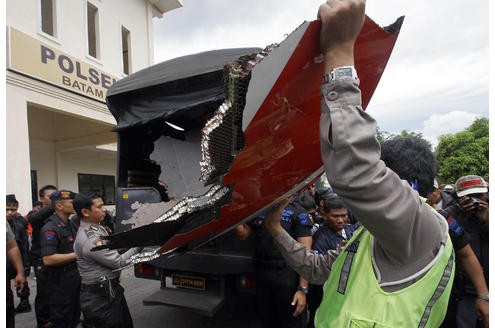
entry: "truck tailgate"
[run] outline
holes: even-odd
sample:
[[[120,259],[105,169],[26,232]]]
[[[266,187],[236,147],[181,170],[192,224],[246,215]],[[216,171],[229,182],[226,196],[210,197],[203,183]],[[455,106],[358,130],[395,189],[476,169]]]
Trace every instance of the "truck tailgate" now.
[[[224,303],[225,297],[214,292],[205,291],[204,293],[198,293],[186,290],[163,288],[142,300],[144,305],[165,305],[178,307],[193,311],[203,315],[211,317],[221,308]]]

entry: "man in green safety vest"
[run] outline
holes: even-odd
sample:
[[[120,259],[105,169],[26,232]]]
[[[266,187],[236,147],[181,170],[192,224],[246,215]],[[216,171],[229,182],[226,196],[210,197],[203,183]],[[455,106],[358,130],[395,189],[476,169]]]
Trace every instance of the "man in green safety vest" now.
[[[321,91],[323,97],[320,122],[320,137],[322,157],[330,184],[363,225],[341,251],[331,251],[324,255],[316,255],[292,239],[280,226],[280,215],[288,200],[284,200],[270,212],[266,220],[266,225],[289,265],[312,283],[325,283],[323,300],[316,314],[316,327],[438,327],[444,318],[452,285],[454,268],[454,255],[446,221],[422,199],[432,191],[436,168],[431,150],[413,139],[397,139],[386,142],[380,147],[375,137],[376,123],[372,117],[362,110],[358,78],[354,66],[354,44],[364,22],[365,0],[329,0],[320,6],[318,16],[321,20],[320,45],[325,61],[325,76]]]

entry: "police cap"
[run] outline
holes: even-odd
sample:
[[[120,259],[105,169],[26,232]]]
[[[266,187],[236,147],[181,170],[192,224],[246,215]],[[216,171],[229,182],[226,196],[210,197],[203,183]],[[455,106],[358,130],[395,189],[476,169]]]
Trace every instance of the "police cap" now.
[[[60,190],[53,192],[50,196],[50,198],[52,202],[54,201],[63,200],[74,199],[76,195],[77,194],[73,192],[68,190]]]

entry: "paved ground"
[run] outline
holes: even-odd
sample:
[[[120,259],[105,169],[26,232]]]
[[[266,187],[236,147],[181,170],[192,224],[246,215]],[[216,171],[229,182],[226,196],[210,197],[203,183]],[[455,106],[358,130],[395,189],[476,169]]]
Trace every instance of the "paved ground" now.
[[[175,328],[189,328],[193,327],[210,328],[226,327],[247,328],[259,328],[260,326],[255,314],[253,297],[249,295],[245,295],[228,303],[212,318],[205,317],[191,312],[175,308],[164,306],[143,306],[142,299],[159,289],[159,282],[151,280],[139,279],[134,278],[132,269],[125,269],[122,274],[122,284],[125,289],[125,294],[134,322],[135,328],[156,328],[160,327]],[[33,308],[31,312],[16,315],[16,327],[23,328],[31,328],[36,327],[34,309],[34,297],[36,290],[36,282],[31,275],[28,280],[31,291],[31,304]],[[19,302],[16,297],[15,306]]]

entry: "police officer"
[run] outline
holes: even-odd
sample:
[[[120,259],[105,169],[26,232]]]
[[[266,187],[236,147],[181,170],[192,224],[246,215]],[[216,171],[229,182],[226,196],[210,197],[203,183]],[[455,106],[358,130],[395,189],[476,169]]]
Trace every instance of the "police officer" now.
[[[31,259],[31,263],[33,266],[36,278],[36,286],[35,309],[37,324],[39,328],[50,326],[49,316],[50,316],[48,303],[49,293],[47,286],[48,279],[46,270],[41,259],[41,238],[40,233],[43,226],[49,218],[55,212],[50,199],[51,194],[58,189],[52,185],[46,185],[39,189],[39,198],[43,205],[39,210],[30,212],[28,215],[28,220],[32,227]]]
[[[49,295],[48,299],[50,310],[50,319],[52,328],[63,327],[76,327],[79,322],[80,314],[79,298],[80,278],[76,262],[76,256],[73,249],[75,233],[71,228],[69,217],[74,213],[73,204],[73,200],[76,194],[71,191],[65,190],[60,190],[52,193],[50,197],[54,209],[54,213],[47,221],[41,230],[41,255],[47,274],[47,287],[49,291]]]
[[[273,239],[263,224],[266,215],[262,215],[251,223],[238,225],[235,231],[238,237],[243,240],[254,234],[258,238],[254,256],[254,260],[256,287],[256,301],[257,311],[263,328],[273,327],[288,328],[301,328],[306,327],[308,317],[306,296],[308,292],[308,282],[289,267],[276,246]],[[283,228],[296,240],[310,248],[312,243],[311,230],[312,226],[308,217],[308,212],[316,210],[316,206],[313,199],[308,208],[303,207],[298,197],[286,208],[280,221]]]
[[[27,230],[28,221],[17,212],[19,204],[14,194],[6,195],[6,218],[15,236],[18,247],[21,253],[26,278],[30,272],[30,263],[29,244]],[[31,307],[29,300],[30,290],[27,281],[26,281],[21,289],[17,290],[17,294],[20,299],[20,303],[15,310],[16,313],[22,313],[31,311]],[[15,275],[15,271],[8,261],[7,269],[8,267],[8,276],[13,278]]]
[[[104,219],[106,213],[102,197],[95,193],[87,192],[78,194],[74,201],[74,207],[76,212],[81,219],[80,226],[75,241],[74,248],[77,258],[77,262],[82,280],[80,298],[81,307],[86,323],[98,327],[133,327],[133,323],[124,295],[124,290],[119,283],[120,273],[113,271],[126,265],[129,258],[143,249],[135,247],[120,255],[116,250],[105,249],[97,251],[90,251],[94,247],[102,245],[101,237],[108,236],[106,229],[100,224]]]

